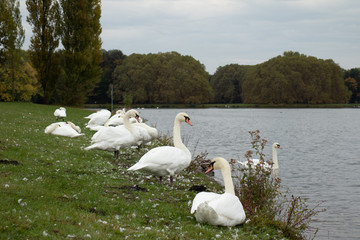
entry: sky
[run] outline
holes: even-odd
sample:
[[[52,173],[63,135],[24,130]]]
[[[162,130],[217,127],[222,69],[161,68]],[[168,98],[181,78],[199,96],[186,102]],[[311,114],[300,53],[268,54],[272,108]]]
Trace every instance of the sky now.
[[[101,20],[102,30],[102,48],[106,50],[117,49],[122,51],[126,55],[137,53],[144,54],[175,51],[182,55],[189,55],[205,66],[207,72],[213,75],[218,67],[229,64],[252,65],[258,64],[280,55],[287,51],[294,51],[321,59],[331,59],[341,67],[347,69],[360,67],[360,0],[355,0],[101,0],[102,14]],[[25,0],[20,0],[20,8],[26,33],[23,49],[28,49],[32,33],[31,26],[25,21],[28,14],[26,9]]]

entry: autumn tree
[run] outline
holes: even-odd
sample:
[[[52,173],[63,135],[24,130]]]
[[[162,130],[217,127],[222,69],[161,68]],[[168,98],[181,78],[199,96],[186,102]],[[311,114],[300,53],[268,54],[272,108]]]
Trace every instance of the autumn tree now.
[[[64,72],[64,77],[59,85],[63,87],[64,104],[69,105],[76,105],[81,106],[86,100],[87,94],[93,90],[100,77],[101,71],[99,65],[102,59],[101,42],[100,36],[101,32],[100,18],[101,14],[101,0],[60,0],[63,13],[62,44],[64,48],[62,65]]]
[[[17,86],[20,80],[19,78],[20,74],[19,74],[21,62],[21,48],[23,44],[25,36],[24,35],[24,30],[22,26],[21,19],[20,9],[19,8],[20,4],[18,0],[9,0],[5,1],[0,1],[0,64],[3,69],[2,72],[3,77],[1,80],[1,88],[3,92],[5,87],[7,92],[6,97],[6,101],[12,101],[21,100],[16,97]]]
[[[344,77],[346,86],[347,86],[352,93],[350,100],[350,103],[359,103],[360,101],[360,68],[351,68],[353,69],[345,70],[344,73]]]
[[[44,103],[49,104],[52,93],[54,91],[55,85],[59,77],[60,68],[59,61],[56,62],[54,52],[59,45],[61,33],[61,16],[59,3],[55,0],[26,0],[27,9],[29,13],[27,21],[32,27],[33,34],[31,38],[31,43],[29,48],[29,52],[32,63],[38,73],[38,79],[41,84]]]
[[[33,68],[27,57],[27,52],[23,50],[19,50],[19,54],[20,59],[19,68],[14,74],[16,81],[11,81],[13,72],[8,68],[1,68],[0,64],[0,79],[3,79],[0,83],[0,99],[3,101],[31,101],[38,92],[39,85],[38,83],[36,70]]]
[[[202,64],[190,56],[183,56],[176,52],[166,52],[168,53],[149,54],[145,55],[141,54],[133,54],[127,57],[120,66],[117,66],[113,74],[114,82],[114,96],[116,101],[123,101],[124,96],[131,94],[133,103],[191,103],[195,104],[211,102],[213,98],[213,93],[209,81],[209,75]]]

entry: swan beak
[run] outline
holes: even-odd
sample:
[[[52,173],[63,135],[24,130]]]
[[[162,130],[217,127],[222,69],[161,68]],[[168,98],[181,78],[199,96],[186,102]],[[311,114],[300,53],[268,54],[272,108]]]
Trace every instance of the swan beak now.
[[[213,169],[214,171],[213,164],[211,164],[209,168],[205,173],[205,174],[211,172]]]
[[[187,117],[185,120],[186,124],[187,122],[191,127],[192,125],[189,119]]]
[[[136,115],[135,117],[138,123],[139,122],[140,123],[139,115]]]

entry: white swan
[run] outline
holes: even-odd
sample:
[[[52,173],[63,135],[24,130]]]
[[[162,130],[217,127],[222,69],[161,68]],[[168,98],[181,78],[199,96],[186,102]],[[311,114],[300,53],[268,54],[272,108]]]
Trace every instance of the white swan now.
[[[182,142],[180,128],[181,122],[185,122],[192,126],[188,114],[184,113],[180,113],[176,115],[174,122],[173,135],[173,140],[174,146],[163,146],[152,149],[142,156],[140,160],[134,165],[128,169],[129,171],[142,170],[146,171],[154,175],[159,176],[161,181],[163,176],[170,175],[170,186],[174,185],[173,184],[173,176],[184,169],[190,164],[191,160],[191,153]]]
[[[139,113],[135,110],[129,110],[124,117],[124,125],[113,127],[103,127],[97,132],[93,135],[91,145],[85,148],[85,150],[98,149],[98,150],[115,151],[115,157],[118,158],[119,149],[126,147],[138,145],[142,143],[144,138],[146,137],[148,133],[145,129],[140,127],[136,127],[129,122],[129,118],[133,117],[137,119],[139,118]]]
[[[66,116],[66,109],[63,107],[61,107],[59,108],[54,111],[54,116],[57,118],[55,119],[59,119],[60,118],[64,120],[64,119]]]
[[[90,128],[88,129],[93,130],[97,131],[99,129],[96,127],[101,126],[103,126],[107,120],[108,120],[111,115],[111,113],[109,110],[103,109],[96,112],[89,115],[90,116],[88,116],[84,118],[89,119],[89,122],[87,124],[86,128]]]
[[[158,137],[158,130],[156,128],[148,126],[147,124],[140,122],[136,123],[131,124],[135,127],[140,127],[145,129],[147,133],[146,136],[144,133],[143,137],[142,142],[141,144],[145,144],[149,142],[150,142]]]
[[[235,194],[229,163],[223,158],[218,157],[211,160],[211,165],[208,172],[214,169],[220,169],[224,180],[225,189],[225,193],[221,194],[210,192],[201,192],[196,195],[193,201],[191,209],[191,214],[195,213],[195,217],[198,222],[203,223],[207,223],[213,225],[230,226],[234,226],[240,224],[244,222],[246,217],[243,207],[239,199]]]
[[[267,168],[272,168],[272,170],[280,169],[279,168],[278,160],[277,155],[277,149],[282,149],[279,143],[275,142],[272,146],[272,160],[273,162],[272,167],[266,162],[264,162],[264,167]],[[260,159],[250,159],[250,162],[248,161],[242,162],[238,161],[239,164],[244,168],[248,168],[248,163],[249,163],[254,167],[260,163]]]
[[[60,122],[54,123],[50,125],[45,128],[45,133],[48,134],[56,135],[60,136],[73,137],[71,138],[82,136],[81,131],[80,127],[76,126],[76,125],[69,121],[67,122]]]
[[[119,112],[121,113],[117,113],[112,116],[105,122],[104,126],[108,127],[109,126],[117,126],[122,125],[124,124],[124,120],[123,118],[125,114],[126,113]]]

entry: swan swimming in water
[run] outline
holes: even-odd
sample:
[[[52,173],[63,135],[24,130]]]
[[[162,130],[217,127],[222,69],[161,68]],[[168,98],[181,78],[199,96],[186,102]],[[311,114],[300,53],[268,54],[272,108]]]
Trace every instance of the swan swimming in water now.
[[[173,176],[187,167],[188,167],[191,161],[191,153],[182,142],[180,128],[181,122],[185,122],[192,126],[188,114],[184,113],[180,113],[176,115],[174,122],[173,134],[173,138],[174,146],[165,146],[157,147],[152,149],[142,156],[138,162],[127,170],[132,171],[143,170],[152,174],[160,177],[160,182],[163,176],[170,175],[170,186],[174,185],[173,184]]]
[[[231,175],[231,172],[229,164],[225,159],[220,157],[215,157],[217,158],[212,159],[210,167],[207,171],[208,172],[213,170],[220,169],[224,180],[225,189],[225,193],[221,194],[210,192],[201,192],[196,195],[193,201],[191,209],[191,214],[195,214],[196,220],[201,223],[207,223],[212,225],[229,226],[234,226],[240,224],[244,222],[246,217],[243,207],[239,199],[235,194],[234,187]]]
[[[275,142],[272,146],[272,159],[273,163],[272,166],[270,165],[266,162],[264,162],[264,167],[267,168],[274,170],[280,169],[279,168],[279,167],[277,155],[277,149],[282,149],[279,143]],[[260,159],[250,159],[250,161],[240,162],[239,160],[238,163],[244,168],[248,168],[248,163],[250,163],[252,167],[253,167],[259,164],[260,163]]]

